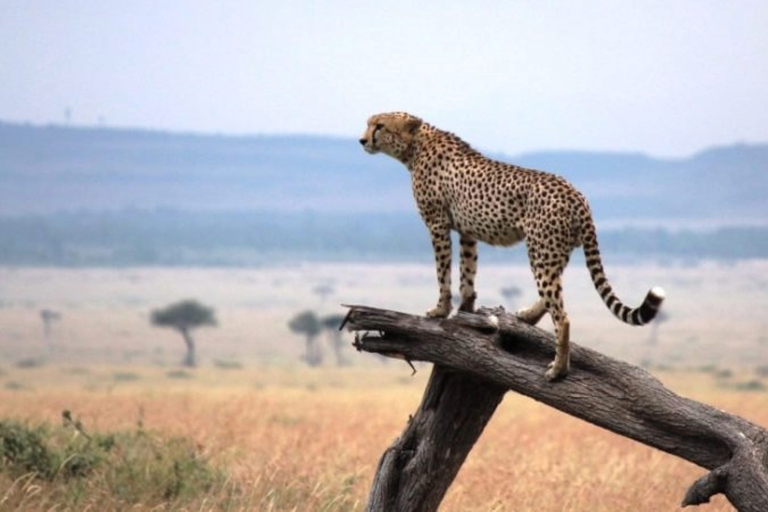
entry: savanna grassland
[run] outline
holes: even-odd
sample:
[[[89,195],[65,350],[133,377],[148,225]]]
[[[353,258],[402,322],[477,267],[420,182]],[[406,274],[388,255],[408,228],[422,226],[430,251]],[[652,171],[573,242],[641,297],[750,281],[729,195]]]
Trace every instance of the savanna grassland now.
[[[415,377],[403,362],[385,363],[369,355],[347,352],[353,366],[336,368],[328,346],[324,365],[310,369],[299,361],[304,341],[285,326],[294,313],[310,308],[324,314],[341,311],[339,303],[362,303],[420,313],[435,299],[430,266],[357,264],[247,269],[0,269],[0,419],[32,426],[45,424],[63,448],[111,433],[116,435],[103,461],[83,477],[66,478],[61,471],[46,480],[28,472],[0,471],[0,510],[190,510],[361,511],[380,455],[400,432],[418,404],[430,367],[421,364]],[[646,366],[675,391],[768,426],[768,338],[768,262],[746,262],[733,265],[607,266],[618,293],[631,305],[653,284],[667,288],[669,319],[658,327],[656,343],[650,343],[650,328],[634,329],[616,322],[604,309],[581,267],[575,264],[566,276],[566,297],[575,341]],[[509,393],[449,490],[442,511],[676,511],[687,486],[704,471],[686,462],[619,437],[517,395]],[[151,327],[148,321],[150,310],[189,296],[215,307],[220,326],[197,330],[200,368],[180,369],[184,346],[178,333]],[[499,288],[514,283],[524,290],[515,308],[533,300],[533,285],[526,267],[481,267],[478,285],[481,305],[503,303]],[[61,314],[45,337],[38,312],[45,307]],[[720,497],[702,510],[724,511],[733,509]],[[322,284],[333,290],[325,299],[313,291]],[[62,424],[62,411],[70,411],[74,421]],[[194,483],[189,489],[182,484],[188,474]],[[170,452],[178,439],[184,440],[179,451]]]

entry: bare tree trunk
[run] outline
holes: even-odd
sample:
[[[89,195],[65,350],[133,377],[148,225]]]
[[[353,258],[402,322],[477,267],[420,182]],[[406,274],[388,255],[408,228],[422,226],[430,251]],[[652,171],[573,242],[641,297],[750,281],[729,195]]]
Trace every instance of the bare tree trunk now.
[[[421,405],[398,440],[382,456],[369,498],[367,511],[437,511],[440,501],[506,390],[514,390],[581,419],[689,461],[711,471],[692,484],[682,501],[683,506],[705,504],[716,493],[723,493],[740,512],[768,512],[768,431],[742,418],[672,393],[645,370],[571,343],[571,374],[561,382],[549,383],[543,376],[547,363],[552,360],[555,343],[552,335],[523,323],[500,308],[472,314],[461,313],[452,319],[438,320],[354,305],[345,321],[350,329],[358,332],[355,345],[360,350],[421,361],[436,363]]]
[[[187,350],[186,356],[183,361],[183,365],[191,368],[196,366],[196,360],[195,343],[190,331],[188,328],[179,328],[180,331],[183,337]]]
[[[330,333],[331,337],[331,342],[334,352],[336,359],[336,363],[338,367],[348,366],[349,362],[344,353],[344,344],[342,339],[341,334],[338,330],[334,328]]]
[[[305,345],[306,349],[305,356],[306,361],[309,366],[313,367],[321,365],[323,357],[322,350],[317,342],[317,335],[311,334],[306,335]]]
[[[444,367],[436,366],[433,370],[421,404],[415,415],[411,417],[405,431],[384,454],[380,461],[366,510],[370,512],[381,511],[427,511],[436,510],[472,447],[479,437],[504,396],[506,389],[484,382],[471,375],[453,372]]]

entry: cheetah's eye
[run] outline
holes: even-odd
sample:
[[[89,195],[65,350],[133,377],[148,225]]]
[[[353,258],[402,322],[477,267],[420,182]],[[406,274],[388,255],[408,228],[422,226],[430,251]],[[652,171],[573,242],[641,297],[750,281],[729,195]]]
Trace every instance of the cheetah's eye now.
[[[379,131],[380,130],[385,126],[381,123],[377,123],[374,127],[374,129],[372,133],[372,139],[374,144],[378,143],[377,142],[377,138]]]

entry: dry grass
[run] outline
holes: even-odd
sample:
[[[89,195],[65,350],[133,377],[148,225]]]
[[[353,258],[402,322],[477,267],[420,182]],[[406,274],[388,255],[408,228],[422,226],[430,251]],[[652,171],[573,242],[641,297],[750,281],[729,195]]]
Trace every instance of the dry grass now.
[[[132,368],[136,380],[93,386],[93,380],[114,374],[114,368],[104,367],[75,372],[53,367],[9,371],[6,380],[22,373],[38,386],[26,391],[0,390],[0,416],[36,421],[58,422],[63,408],[71,409],[90,430],[107,431],[131,428],[141,421],[145,428],[191,439],[211,463],[229,474],[227,483],[182,506],[184,510],[361,511],[380,454],[403,429],[407,417],[417,406],[429,370],[426,366],[412,379],[405,365],[387,368],[343,369],[264,368],[233,371],[210,369],[195,371],[191,379],[169,379],[161,369]],[[688,485],[703,473],[702,469],[564,415],[525,398],[510,393],[474,449],[445,500],[442,511],[567,511],[676,510]],[[715,389],[713,376],[700,374],[662,374],[676,390],[768,425],[768,395],[761,393],[743,394]],[[20,510],[47,510],[53,508],[59,489],[31,481],[19,481],[0,495]],[[91,489],[99,511],[108,503],[101,489]],[[720,497],[705,510],[724,511],[733,509]],[[145,511],[158,505],[148,504],[131,508]],[[178,509],[171,503],[160,509]]]
[[[69,409],[92,431],[108,432],[142,425],[163,435],[190,438],[208,460],[230,476],[224,484],[188,502],[140,503],[131,510],[256,510],[293,512],[361,510],[380,454],[402,430],[409,414],[417,407],[428,372],[426,365],[413,379],[405,364],[381,365],[369,355],[349,353],[357,367],[306,369],[296,364],[303,342],[285,327],[290,316],[308,307],[324,313],[339,312],[338,303],[361,303],[414,312],[425,311],[435,298],[431,265],[375,265],[353,264],[251,269],[0,269],[0,417],[59,424],[62,410]],[[566,273],[566,295],[574,339],[607,354],[637,362],[645,359],[676,391],[768,425],[768,393],[735,393],[735,386],[755,379],[755,368],[768,364],[768,321],[754,312],[768,310],[768,262],[756,261],[729,266],[709,263],[693,266],[606,266],[616,289],[632,305],[654,284],[666,287],[670,320],[661,327],[659,345],[647,345],[648,330],[625,327],[609,316],[588,280],[588,273],[576,263]],[[704,470],[601,430],[510,393],[474,449],[444,501],[444,511],[573,511],[676,510],[688,485]],[[183,373],[177,368],[184,347],[176,332],[149,327],[149,310],[189,296],[215,307],[221,326],[198,332],[201,369]],[[28,477],[12,481],[0,476],[0,510],[66,510],[64,494],[79,491],[87,501],[72,509],[122,510],[130,507],[110,500],[96,480],[79,490],[57,488]],[[522,306],[533,299],[533,284],[527,267],[481,266],[478,284],[481,305],[500,304],[499,287],[517,283],[523,290]],[[39,310],[47,307],[63,313],[48,340],[43,338]],[[310,290],[322,283],[333,283],[334,295],[324,303]],[[659,365],[681,369],[708,368],[710,372],[659,372]],[[212,368],[213,360],[238,362],[243,369]],[[720,497],[704,510],[732,510]],[[715,374],[729,368],[734,376],[718,381]]]

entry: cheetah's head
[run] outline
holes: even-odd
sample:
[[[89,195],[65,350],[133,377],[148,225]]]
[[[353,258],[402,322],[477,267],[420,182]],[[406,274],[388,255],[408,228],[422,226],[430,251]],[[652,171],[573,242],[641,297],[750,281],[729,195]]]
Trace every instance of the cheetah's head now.
[[[422,122],[421,118],[402,112],[394,112],[374,115],[369,118],[366,130],[359,141],[365,151],[371,154],[382,152],[399,160],[404,161],[407,153]]]

